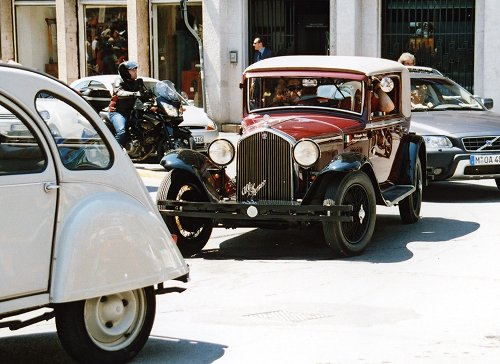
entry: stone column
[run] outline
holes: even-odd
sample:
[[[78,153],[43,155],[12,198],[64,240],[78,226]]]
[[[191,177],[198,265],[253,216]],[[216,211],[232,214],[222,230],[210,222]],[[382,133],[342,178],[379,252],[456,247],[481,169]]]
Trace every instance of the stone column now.
[[[78,55],[77,18],[77,0],[56,0],[57,39],[58,69],[58,78],[62,81],[68,83],[68,84],[79,78],[78,59]]]
[[[139,76],[150,76],[151,71],[149,62],[150,56],[149,16],[149,10],[148,1],[127,0],[127,8],[128,54],[128,59],[137,61],[139,65]]]
[[[221,124],[240,124],[242,113],[242,91],[239,86],[243,69],[247,66],[247,50],[248,45],[247,24],[247,0],[209,0],[203,2],[203,37],[205,60],[205,75],[207,114],[221,126]],[[230,51],[238,52],[237,63],[230,63]],[[231,129],[222,129],[226,131]]]
[[[331,54],[346,56],[365,56],[380,57],[381,52],[381,48],[380,44],[381,40],[381,23],[380,4],[379,0],[337,0],[330,3],[335,7],[335,22],[332,28],[331,42],[334,46],[334,50]]]
[[[0,36],[1,38],[0,43],[1,45],[0,58],[4,61],[15,58],[14,42],[14,38],[12,13],[12,0],[0,0],[0,12],[1,16],[0,27]]]
[[[500,22],[500,11],[499,13],[500,4],[494,0],[477,0],[476,3],[474,64],[474,93],[482,97],[493,98],[494,102],[494,106],[492,110],[496,112],[500,112],[500,89],[498,85],[500,82],[500,64],[498,60],[500,53],[500,39],[498,36],[498,25]]]

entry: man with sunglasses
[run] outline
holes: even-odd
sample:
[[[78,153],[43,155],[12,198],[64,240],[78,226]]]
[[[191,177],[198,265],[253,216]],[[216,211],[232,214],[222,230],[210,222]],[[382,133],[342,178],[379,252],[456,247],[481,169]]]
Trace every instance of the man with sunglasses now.
[[[253,42],[253,46],[256,52],[255,51],[254,59],[254,63],[260,61],[260,60],[272,57],[272,51],[268,48],[266,47],[264,42],[262,38],[258,37],[256,37]]]

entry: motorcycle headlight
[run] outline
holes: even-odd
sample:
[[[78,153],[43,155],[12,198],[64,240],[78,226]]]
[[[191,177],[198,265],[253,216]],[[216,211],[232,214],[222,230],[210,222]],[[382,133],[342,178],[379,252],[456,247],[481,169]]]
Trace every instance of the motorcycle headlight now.
[[[301,166],[306,168],[311,167],[315,163],[316,163],[320,156],[320,150],[318,145],[313,141],[308,139],[304,139],[299,141],[293,148],[293,156],[295,161]]]
[[[168,116],[173,117],[177,117],[179,116],[179,112],[177,108],[170,104],[162,101],[161,104],[163,109],[164,109]]]
[[[451,148],[453,145],[449,139],[447,137],[443,136],[423,136],[427,149],[431,148],[432,149]]]
[[[208,155],[211,160],[216,164],[221,166],[225,166],[231,163],[235,155],[235,149],[232,143],[225,139],[216,139],[209,145],[208,150]]]

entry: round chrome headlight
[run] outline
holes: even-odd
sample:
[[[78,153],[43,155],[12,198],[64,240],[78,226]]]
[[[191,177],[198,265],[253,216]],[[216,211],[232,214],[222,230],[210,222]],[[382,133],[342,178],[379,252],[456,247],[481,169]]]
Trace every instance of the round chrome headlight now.
[[[232,162],[235,155],[235,149],[232,143],[225,139],[216,139],[209,145],[208,150],[208,155],[211,160],[216,164],[221,166],[225,166]]]
[[[313,141],[308,139],[304,139],[299,141],[293,148],[293,156],[296,162],[303,167],[311,167],[319,159],[320,155],[320,150],[318,145]]]

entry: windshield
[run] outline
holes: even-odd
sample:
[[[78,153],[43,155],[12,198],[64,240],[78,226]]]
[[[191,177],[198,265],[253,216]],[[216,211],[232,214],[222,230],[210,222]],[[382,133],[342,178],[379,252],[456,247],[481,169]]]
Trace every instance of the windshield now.
[[[350,79],[331,78],[323,77],[312,78],[288,77],[260,77],[256,78],[249,78],[247,85],[248,104],[248,108],[250,112],[260,109],[269,108],[309,107],[341,110],[347,112],[362,114],[363,96],[363,91],[362,82]]]
[[[412,111],[439,110],[446,110],[450,109],[457,110],[483,110],[481,104],[466,90],[451,80],[444,78],[411,78],[411,99]]]
[[[156,83],[155,88],[155,93],[158,97],[162,97],[169,101],[180,101],[179,95],[177,93],[175,86],[172,82],[168,80],[163,80],[165,81],[158,82]]]

